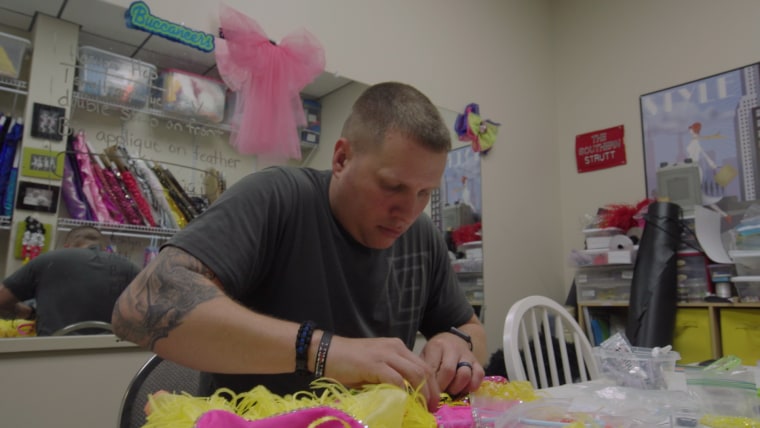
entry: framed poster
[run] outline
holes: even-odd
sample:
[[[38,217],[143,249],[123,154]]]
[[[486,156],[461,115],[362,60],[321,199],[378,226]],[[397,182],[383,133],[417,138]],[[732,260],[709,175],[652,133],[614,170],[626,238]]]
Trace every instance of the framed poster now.
[[[469,205],[476,219],[482,217],[481,180],[481,176],[480,153],[474,152],[469,144],[452,150],[448,153],[447,164],[444,172],[442,189],[443,195],[443,207],[458,204],[464,204]]]
[[[758,199],[758,131],[760,127],[760,112],[758,104],[758,88],[760,84],[760,62],[640,96],[640,103],[647,197],[658,197],[657,173],[660,168],[697,165],[699,169],[699,188],[702,204],[715,204],[724,197],[736,197],[740,202]]]
[[[47,105],[39,103],[34,103],[33,108],[32,125],[30,133],[33,137],[56,141],[61,141],[63,138],[62,130],[65,117],[65,109],[61,107]]]
[[[63,176],[64,161],[59,155],[59,153],[44,149],[30,148],[23,148],[22,162],[20,166],[20,172],[22,176],[49,179],[61,179]]]
[[[41,211],[51,213],[55,213],[57,210],[59,190],[58,186],[24,181],[20,181],[18,185],[18,190],[16,202],[16,208],[34,211]]]

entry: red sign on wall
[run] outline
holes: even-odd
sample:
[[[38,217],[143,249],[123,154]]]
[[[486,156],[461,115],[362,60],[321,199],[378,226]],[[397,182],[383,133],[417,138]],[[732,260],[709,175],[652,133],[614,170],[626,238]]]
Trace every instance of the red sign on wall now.
[[[587,172],[626,164],[626,155],[624,141],[624,125],[613,127],[576,136],[576,152],[577,168],[579,173]]]

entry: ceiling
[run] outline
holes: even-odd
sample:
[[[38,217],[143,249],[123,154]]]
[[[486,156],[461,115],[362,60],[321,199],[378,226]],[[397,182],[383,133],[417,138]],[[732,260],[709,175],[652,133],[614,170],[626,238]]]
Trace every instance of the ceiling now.
[[[78,24],[80,28],[79,44],[91,46],[152,64],[161,69],[178,69],[205,76],[220,79],[213,53],[208,53],[138,30],[126,28],[124,15],[125,8],[98,0],[0,0],[0,24],[23,31],[32,32],[35,15],[40,13]],[[351,80],[328,73],[324,73],[302,91],[302,95],[311,98],[320,98],[348,84]]]

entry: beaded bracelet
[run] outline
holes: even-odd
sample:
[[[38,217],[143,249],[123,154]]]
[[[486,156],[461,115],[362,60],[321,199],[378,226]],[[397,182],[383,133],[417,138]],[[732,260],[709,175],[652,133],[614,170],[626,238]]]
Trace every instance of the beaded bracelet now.
[[[320,378],[324,376],[324,372],[325,368],[327,355],[331,341],[332,337],[332,333],[329,331],[324,331],[318,348],[315,364],[315,378]]]
[[[301,324],[298,331],[295,345],[296,355],[296,373],[303,376],[307,376],[311,374],[308,369],[308,351],[313,333],[315,328],[315,322],[308,320]]]

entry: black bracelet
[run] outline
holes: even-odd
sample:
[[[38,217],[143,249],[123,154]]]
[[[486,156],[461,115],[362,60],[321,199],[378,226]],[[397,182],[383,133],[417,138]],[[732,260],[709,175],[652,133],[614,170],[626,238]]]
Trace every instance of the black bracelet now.
[[[324,372],[325,368],[327,355],[330,345],[332,337],[332,333],[329,331],[324,331],[322,336],[320,342],[317,353],[315,364],[315,378],[320,378],[324,376]]]
[[[474,350],[473,349],[473,345],[472,341],[471,336],[466,333],[463,331],[457,328],[452,326],[449,331],[449,333],[453,334],[459,337],[468,343],[470,351]]]
[[[315,323],[309,320],[302,323],[299,328],[297,335],[295,346],[296,354],[296,367],[295,372],[300,375],[305,376],[311,375],[308,369],[308,351],[313,333],[315,328]]]

